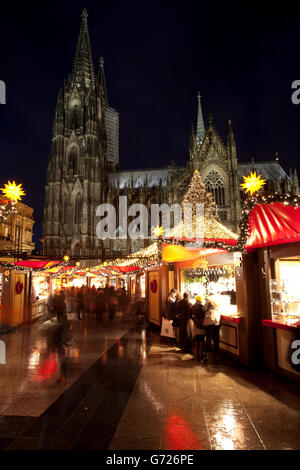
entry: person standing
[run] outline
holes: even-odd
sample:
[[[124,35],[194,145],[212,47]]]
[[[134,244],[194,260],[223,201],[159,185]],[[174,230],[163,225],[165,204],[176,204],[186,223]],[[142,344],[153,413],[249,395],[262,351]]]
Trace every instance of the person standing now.
[[[177,293],[176,289],[171,289],[167,297],[166,301],[165,314],[165,318],[169,320],[173,320],[174,318],[174,308],[176,299],[176,295]]]
[[[178,309],[180,320],[180,338],[179,340],[181,349],[186,353],[191,352],[192,346],[192,336],[188,332],[188,323],[191,318],[191,304],[189,300],[189,294],[185,292],[183,295],[183,299],[179,302]]]
[[[205,312],[205,317],[204,322],[206,337],[205,345],[205,349],[206,353],[210,352],[211,346],[212,339],[214,343],[214,355],[216,360],[219,355],[219,342],[220,320],[220,315],[218,306],[217,302],[213,298],[213,296],[209,296],[206,301],[204,308]]]
[[[196,359],[202,362],[202,363],[206,361],[204,356],[204,352],[205,330],[203,324],[205,316],[205,312],[202,303],[202,299],[198,294],[195,298],[195,303],[192,307],[192,317],[194,324],[194,333],[196,344]]]
[[[176,343],[180,344],[180,315],[179,308],[180,302],[182,299],[182,297],[180,293],[177,293],[176,295],[176,299],[174,303],[174,314],[172,326],[175,328],[176,339]]]

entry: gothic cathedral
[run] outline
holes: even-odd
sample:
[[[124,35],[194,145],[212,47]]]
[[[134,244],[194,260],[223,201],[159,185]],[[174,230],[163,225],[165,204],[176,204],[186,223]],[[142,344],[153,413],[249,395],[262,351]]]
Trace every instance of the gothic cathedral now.
[[[278,155],[273,161],[244,163],[238,163],[235,139],[230,120],[228,124],[227,140],[225,144],[214,127],[212,117],[209,116],[207,130],[204,123],[200,95],[198,93],[198,110],[196,132],[192,126],[190,139],[189,160],[184,168],[171,163],[167,168],[121,171],[119,163],[119,117],[117,111],[109,106],[104,71],[104,60],[100,57],[98,75],[95,76],[87,22],[87,11],[83,10],[81,27],[72,72],[59,92],[55,112],[52,142],[48,165],[45,192],[43,229],[45,255],[60,257],[67,254],[73,257],[100,260],[116,256],[123,256],[130,252],[134,252],[148,244],[150,240],[99,240],[96,235],[96,208],[101,203],[110,202],[118,209],[119,196],[126,195],[128,199],[128,206],[137,202],[149,206],[153,203],[181,203],[193,173],[197,168],[206,187],[214,196],[220,221],[234,231],[238,231],[242,200],[240,185],[242,177],[255,170],[267,180],[266,191],[290,191],[298,193],[299,189],[296,171],[290,170],[289,177],[278,162]]]

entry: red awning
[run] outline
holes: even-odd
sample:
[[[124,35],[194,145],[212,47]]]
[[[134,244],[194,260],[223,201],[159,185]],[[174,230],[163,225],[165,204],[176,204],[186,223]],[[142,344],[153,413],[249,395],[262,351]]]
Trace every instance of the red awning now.
[[[280,202],[269,204],[264,204],[264,203],[256,205],[249,215],[249,236],[245,248],[256,248],[279,244],[289,243],[293,242],[300,241],[300,208],[296,208],[292,206],[287,206]]]
[[[20,261],[12,263],[13,265],[18,266],[31,268],[35,269],[50,268],[62,263],[61,261],[57,261],[43,260],[44,261],[38,260],[28,260],[24,261]]]

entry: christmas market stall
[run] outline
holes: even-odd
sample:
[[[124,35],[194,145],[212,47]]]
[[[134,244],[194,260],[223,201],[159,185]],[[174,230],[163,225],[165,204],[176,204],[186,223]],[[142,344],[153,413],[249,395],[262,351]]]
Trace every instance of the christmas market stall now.
[[[41,261],[34,260],[32,261],[21,261],[13,263],[0,264],[1,301],[0,316],[0,327],[2,332],[8,331],[13,328],[34,321],[46,311],[48,298],[51,290],[49,269],[64,264],[59,261],[49,261],[45,260]]]
[[[241,223],[241,240],[248,252],[254,251],[256,269],[253,278],[253,283],[256,289],[257,307],[261,314],[260,343],[261,355],[264,359],[265,366],[281,374],[300,381],[300,353],[296,351],[300,344],[300,208],[300,195],[280,194],[275,194],[267,196],[253,196],[246,201],[243,209]]]
[[[220,238],[216,239],[205,238],[202,248],[192,248],[192,240],[174,239],[164,240],[162,247],[162,259],[168,270],[168,290],[175,288],[182,294],[188,292],[191,303],[195,302],[196,295],[200,295],[204,304],[207,297],[213,297],[214,301],[218,304],[221,315],[220,343],[222,348],[239,357],[240,352],[240,337],[239,330],[243,316],[243,311],[241,307],[241,283],[239,282],[241,269],[240,265],[241,253],[232,251],[236,248],[237,236],[230,235],[225,228],[227,238]],[[221,233],[221,224],[217,227]]]
[[[238,236],[225,227],[218,221],[213,196],[206,190],[199,173],[195,171],[189,187],[181,205],[184,213],[184,205],[189,204],[192,210],[191,217],[192,225],[187,227],[186,220],[182,220],[169,230],[168,234],[162,234],[165,230],[163,225],[157,228],[155,233],[158,237],[158,254],[162,265],[149,272],[148,276],[149,296],[148,294],[149,321],[158,325],[165,314],[165,307],[168,293],[173,287],[182,294],[187,291],[193,304],[197,295],[201,296],[204,304],[207,295],[213,295],[219,305],[222,312],[221,344],[223,349],[239,357],[240,351],[240,341],[239,328],[243,313],[239,310],[236,278],[240,268],[237,263],[240,259],[237,243]],[[201,219],[196,212],[196,204],[203,204],[204,212]],[[189,234],[191,227],[200,239],[192,238]],[[203,228],[201,235],[196,230]]]
[[[132,304],[135,304],[137,312],[146,312],[155,324],[160,324],[159,312],[160,310],[158,306],[162,301],[161,292],[159,281],[159,271],[162,266],[162,262],[159,256],[158,242],[154,242],[149,246],[129,255],[125,258],[121,259],[117,259],[110,263],[105,263],[105,267],[113,270],[117,270],[122,277],[120,277],[121,287],[124,287],[127,291]],[[156,281],[156,288],[153,287],[154,285],[153,281]]]
[[[257,335],[253,334],[257,325],[257,317],[258,313],[253,297],[253,288],[251,284],[254,275],[253,254],[246,252],[243,239],[219,222],[213,197],[206,189],[198,172],[196,170],[182,204],[190,204],[192,208],[192,225],[197,234],[197,238],[189,238],[184,220],[169,231],[169,235],[159,235],[159,241],[163,265],[152,286],[159,285],[162,292],[162,298],[157,323],[164,314],[165,302],[168,292],[175,287],[181,294],[188,292],[193,303],[196,295],[201,295],[203,302],[212,295],[218,306],[221,316],[220,345],[222,349],[247,365],[257,361]],[[204,210],[202,220],[198,220],[197,212],[193,210],[196,204],[203,204]],[[201,234],[196,232],[201,225],[203,229]]]

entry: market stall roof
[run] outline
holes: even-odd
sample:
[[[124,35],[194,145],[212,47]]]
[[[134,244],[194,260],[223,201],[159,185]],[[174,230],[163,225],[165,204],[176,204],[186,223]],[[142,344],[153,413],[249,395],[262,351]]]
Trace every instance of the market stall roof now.
[[[184,223],[180,222],[177,226],[170,230],[170,235],[162,237],[163,241],[162,252],[162,260],[165,262],[177,262],[182,261],[195,260],[198,258],[221,252],[225,252],[234,250],[237,244],[238,235],[230,230],[213,217],[209,218],[204,217],[204,218],[194,220],[193,226],[197,228],[197,223],[204,228],[203,232],[199,235],[199,241],[195,238],[189,238],[185,230]]]
[[[238,235],[233,232],[226,227],[213,217],[212,218],[202,217],[204,218],[200,218],[195,219],[193,223],[194,227],[200,226],[201,228],[203,225],[203,232],[198,236],[204,238],[204,240],[238,240]],[[188,239],[190,238],[184,225],[184,221],[182,221],[170,230],[167,238],[176,238]]]
[[[147,247],[140,250],[129,255],[125,258],[115,259],[111,265],[107,264],[106,268],[112,268],[112,269],[117,267],[119,269],[125,267],[130,268],[130,270],[139,270],[148,265],[158,264],[159,260],[159,250],[156,241]]]
[[[23,260],[25,261],[20,261],[12,263],[12,265],[18,266],[26,268],[39,269],[47,268],[51,268],[60,264],[62,264],[62,261],[58,260],[55,261],[51,260]]]
[[[295,242],[300,240],[300,207],[296,207],[280,202],[276,202],[271,204],[262,203],[255,205],[255,206],[250,213],[248,221],[249,233],[245,247],[248,248],[256,248],[279,244]]]

